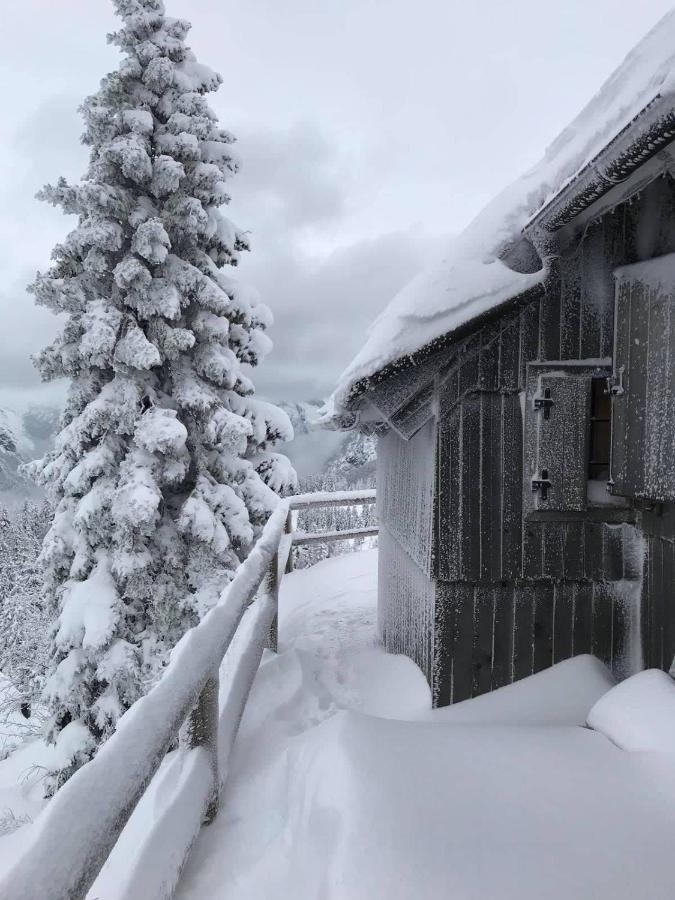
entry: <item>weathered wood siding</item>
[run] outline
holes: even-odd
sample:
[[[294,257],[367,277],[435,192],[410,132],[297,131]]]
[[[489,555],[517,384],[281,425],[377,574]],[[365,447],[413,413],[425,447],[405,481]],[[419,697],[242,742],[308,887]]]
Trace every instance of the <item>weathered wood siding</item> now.
[[[618,391],[612,400],[614,428],[612,475],[617,493],[634,498],[675,499],[675,254],[621,268],[617,278],[616,295],[616,318],[617,326],[614,367]]]
[[[641,523],[644,534],[646,557],[642,613],[642,630],[645,666],[668,670],[675,660],[675,505],[670,504],[661,509],[644,512],[641,517]]]
[[[631,508],[585,508],[579,497],[563,511],[547,504],[524,505],[523,414],[530,362],[603,361],[612,357],[614,336],[614,269],[675,250],[675,192],[672,179],[660,179],[638,198],[622,205],[572,239],[551,271],[544,296],[510,311],[456,343],[418,377],[428,387],[431,368],[435,373],[432,392],[438,422],[435,530],[425,531],[421,545],[414,536],[417,502],[429,509],[429,461],[435,458],[436,442],[405,440],[405,430],[391,430],[381,442],[378,489],[382,503],[380,521],[385,532],[381,592],[387,646],[423,660],[437,705],[455,702],[501,686],[577,653],[594,652],[621,677],[644,663],[668,667],[675,652],[675,515],[670,507],[642,514]],[[391,397],[404,394],[405,378],[400,374],[394,390],[389,390],[387,416],[393,421],[397,411]],[[434,637],[431,646],[424,641],[426,627]],[[426,535],[432,536],[432,552],[427,556]],[[427,586],[435,583],[435,598],[431,600]],[[378,405],[378,387],[371,398]]]
[[[404,441],[392,430],[378,440],[377,494],[380,529],[378,544],[379,589],[378,626],[381,639],[389,652],[406,654],[414,660],[431,680],[433,659],[435,589],[432,577],[432,548],[435,472],[436,422],[431,418],[409,441]]]

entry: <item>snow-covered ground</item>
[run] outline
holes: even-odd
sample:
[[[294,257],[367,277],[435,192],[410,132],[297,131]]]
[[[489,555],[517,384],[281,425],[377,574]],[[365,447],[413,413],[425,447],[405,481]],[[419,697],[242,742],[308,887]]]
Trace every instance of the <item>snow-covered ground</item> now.
[[[625,753],[602,735],[582,727],[592,705],[612,687],[611,677],[599,663],[585,656],[487,697],[432,713],[427,683],[411,660],[384,654],[375,641],[376,552],[365,552],[327,561],[283,579],[280,654],[263,660],[243,722],[220,815],[197,839],[178,892],[180,900],[355,900],[427,898],[606,898],[672,898],[671,848],[675,817],[675,758],[669,754]]]
[[[198,837],[177,893],[179,900],[407,900],[485,898],[581,900],[673,897],[671,847],[675,824],[675,734],[649,724],[675,707],[675,685],[662,673],[636,677],[634,689],[615,688],[607,670],[591,657],[579,657],[501,691],[442,710],[431,711],[428,685],[418,668],[407,658],[385,654],[376,642],[376,550],[327,560],[283,578],[281,599],[280,653],[266,655],[258,672],[234,752],[219,816]],[[141,900],[132,874],[147,833],[181,778],[179,753],[169,755],[88,896],[100,900]],[[40,810],[39,754],[47,751],[34,741],[0,764],[0,807],[11,810],[8,831]],[[28,824],[0,838],[0,873],[20,854],[32,825]],[[616,746],[628,730],[631,742],[650,730],[653,739],[645,746],[670,747],[671,751],[628,752]],[[592,717],[616,742],[583,726],[598,698],[603,698]],[[644,707],[649,699],[650,717],[633,717],[630,710]]]

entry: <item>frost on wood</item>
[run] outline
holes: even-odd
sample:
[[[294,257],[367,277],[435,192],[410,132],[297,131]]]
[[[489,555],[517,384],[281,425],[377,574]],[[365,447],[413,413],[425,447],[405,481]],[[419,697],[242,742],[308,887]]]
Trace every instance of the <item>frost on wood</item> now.
[[[77,217],[77,226],[53,252],[54,265],[31,285],[37,302],[67,317],[62,333],[36,360],[45,380],[66,376],[71,380],[61,431],[53,451],[34,467],[36,477],[51,488],[57,510],[42,552],[48,602],[56,620],[47,693],[52,710],[48,735],[53,740],[70,723],[79,723],[90,733],[92,748],[111,734],[119,717],[158,676],[180,636],[210,608],[255,539],[281,494],[293,488],[296,474],[274,446],[293,437],[286,413],[257,399],[242,365],[256,366],[272,346],[265,332],[272,316],[252,292],[223,273],[248,246],[246,238],[220,212],[229,199],[225,182],[237,170],[231,135],[220,127],[205,97],[222,83],[220,76],[198,62],[185,43],[189,23],[165,16],[162,0],[114,0],[123,25],[110,39],[124,54],[120,68],[104,78],[99,91],[84,102],[84,141],[90,148],[90,163],[81,182],[71,185],[63,179],[41,191],[41,197]]]
[[[432,419],[408,442],[401,440],[391,431],[379,440],[378,451],[380,462],[378,469],[378,518],[380,522],[379,555],[380,602],[378,608],[378,626],[381,638],[388,651],[410,655],[431,681],[433,663],[430,637],[434,628],[434,582],[429,578],[431,563],[436,425]]]

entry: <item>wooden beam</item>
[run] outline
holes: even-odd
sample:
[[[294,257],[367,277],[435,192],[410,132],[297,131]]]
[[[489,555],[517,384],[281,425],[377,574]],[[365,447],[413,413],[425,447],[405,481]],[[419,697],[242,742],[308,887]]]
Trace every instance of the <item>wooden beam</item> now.
[[[374,536],[379,533],[379,527],[375,525],[349,530],[318,533],[294,532],[292,544],[297,546],[315,543],[325,543],[342,540],[364,538],[362,537]]]

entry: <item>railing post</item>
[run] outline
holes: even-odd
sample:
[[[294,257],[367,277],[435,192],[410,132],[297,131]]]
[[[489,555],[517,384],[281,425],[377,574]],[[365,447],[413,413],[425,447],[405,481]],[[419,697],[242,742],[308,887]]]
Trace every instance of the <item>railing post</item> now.
[[[220,785],[218,742],[219,720],[219,680],[217,671],[206,683],[195,706],[188,717],[181,735],[181,744],[190,749],[203,748],[208,752],[213,776],[213,791],[212,798],[207,807],[204,818],[204,824],[211,823],[218,812]]]
[[[279,573],[280,561],[279,548],[277,548],[265,577],[265,584],[264,588],[267,594],[271,597],[274,610],[274,615],[270,627],[267,645],[270,650],[277,652],[278,646],[278,617],[279,595]]]
[[[285,525],[284,533],[287,535],[292,535],[294,530],[294,510],[289,509]],[[289,574],[293,572],[294,567],[293,546],[291,542],[289,549],[285,567],[285,574]]]

